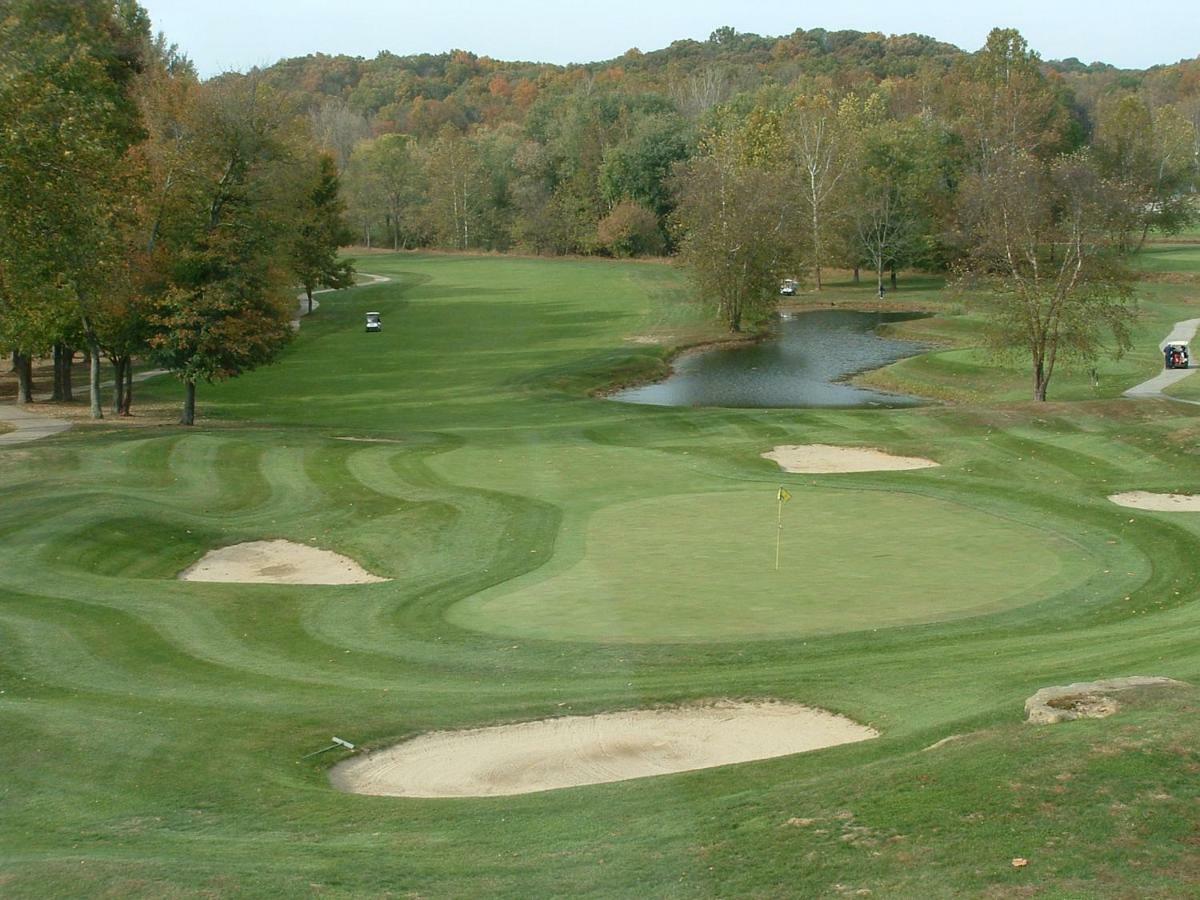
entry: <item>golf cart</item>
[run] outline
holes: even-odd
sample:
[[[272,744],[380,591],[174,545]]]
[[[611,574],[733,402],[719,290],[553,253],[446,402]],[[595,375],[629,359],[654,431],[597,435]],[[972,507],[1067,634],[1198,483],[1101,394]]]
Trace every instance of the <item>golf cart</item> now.
[[[797,291],[798,284],[795,279],[788,278],[783,281],[779,291],[780,295],[789,296],[795,296]]]
[[[1187,369],[1190,365],[1188,344],[1185,342],[1168,342],[1163,348],[1165,369]]]
[[[366,315],[366,332],[381,332],[382,328],[381,317],[379,312],[368,312]]]

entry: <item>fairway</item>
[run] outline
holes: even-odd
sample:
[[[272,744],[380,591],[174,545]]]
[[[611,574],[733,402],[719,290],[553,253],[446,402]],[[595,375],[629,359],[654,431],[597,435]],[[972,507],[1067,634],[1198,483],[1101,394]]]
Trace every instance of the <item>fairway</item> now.
[[[1185,5],[1025,4],[988,29],[988,9],[862,4],[807,23],[800,3],[454,4],[179,3],[169,0],[1,0],[0,56],[0,900],[1198,900],[1200,896],[1200,374],[1200,62]],[[977,44],[955,46],[966,16]]]
[[[554,574],[537,573],[460,603],[450,611],[450,620],[460,625],[508,635],[555,639],[609,641],[703,641],[809,635],[940,621],[1034,603],[1085,579],[1096,562],[1064,537],[957,504],[907,493],[798,489],[785,507],[780,570],[775,570],[776,508],[774,492],[764,486],[761,490],[666,496],[603,508],[588,521],[583,559]]]
[[[1153,284],[1135,352],[1103,368],[1099,397],[1082,377],[1062,383],[1087,403],[1014,403],[1024,373],[994,377],[972,356],[971,403],[888,411],[653,408],[605,401],[592,390],[665,372],[667,348],[637,339],[671,334],[668,346],[722,336],[687,300],[681,273],[658,264],[375,253],[359,265],[394,281],[327,295],[277,364],[198,392],[199,427],[159,424],[141,411],[179,400],[179,384],[163,377],[136,386],[134,428],[109,421],[0,451],[0,747],[9,761],[0,800],[0,892],[7,895],[486,896],[671,893],[681,896],[825,896],[848,884],[885,896],[1003,895],[1022,885],[1009,860],[1024,855],[1069,896],[1081,879],[1113,872],[1112,841],[1127,841],[1131,860],[1114,875],[1133,894],[1153,895],[1164,871],[1189,854],[1199,740],[1193,688],[1140,707],[1135,696],[1113,718],[1034,729],[1022,723],[1024,699],[1043,687],[1133,674],[1200,681],[1196,641],[1200,516],[1120,508],[1108,496],[1131,491],[1194,495],[1200,482],[1200,406],[1110,399],[1160,370],[1157,342],[1173,322],[1199,314],[1189,288]],[[804,704],[874,729],[877,739],[752,762],[508,797],[431,799],[343,794],[329,780],[336,763],[372,757],[330,746],[332,734],[373,753],[425,734],[728,702]],[[278,540],[340,554],[382,581],[337,585],[180,581],[178,575],[219,547]],[[856,446],[939,461],[935,469],[821,475],[787,473],[761,454],[781,445]],[[948,377],[970,350],[945,350],[887,369],[890,379]],[[974,321],[952,313],[919,326],[969,333]],[[778,488],[786,484],[780,570],[774,568]],[[848,284],[827,291],[840,304],[872,295]],[[362,333],[365,310],[382,311],[386,332]],[[940,308],[933,289],[905,297]],[[602,752],[623,758],[620,739]]]

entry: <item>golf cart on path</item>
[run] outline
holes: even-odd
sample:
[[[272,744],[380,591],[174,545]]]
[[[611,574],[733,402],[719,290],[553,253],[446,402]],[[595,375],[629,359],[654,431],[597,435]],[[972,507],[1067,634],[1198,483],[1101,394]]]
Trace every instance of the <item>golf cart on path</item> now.
[[[1189,350],[1187,342],[1174,341],[1166,343],[1163,348],[1165,369],[1186,369],[1190,367]]]
[[[366,332],[381,332],[382,328],[381,317],[379,312],[366,312]]]

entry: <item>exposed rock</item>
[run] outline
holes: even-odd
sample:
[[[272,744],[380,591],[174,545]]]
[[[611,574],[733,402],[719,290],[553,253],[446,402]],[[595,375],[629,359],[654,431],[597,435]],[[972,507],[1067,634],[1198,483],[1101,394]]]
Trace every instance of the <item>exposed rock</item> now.
[[[1160,676],[1131,676],[1090,682],[1082,682],[1043,688],[1025,701],[1026,721],[1031,724],[1053,724],[1080,718],[1103,718],[1111,715],[1119,709],[1119,703],[1108,694],[1141,687],[1170,686],[1184,686],[1183,682]]]

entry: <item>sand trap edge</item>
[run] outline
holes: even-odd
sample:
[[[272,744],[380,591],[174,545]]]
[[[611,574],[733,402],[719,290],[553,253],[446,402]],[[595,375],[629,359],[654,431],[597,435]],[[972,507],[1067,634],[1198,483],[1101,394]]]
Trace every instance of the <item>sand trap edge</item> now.
[[[414,798],[461,798],[517,795],[677,773],[797,754],[879,737],[878,731],[840,715],[797,703],[720,701],[667,708],[634,709],[588,716],[568,716],[462,730],[430,732],[368,754],[343,761],[329,771],[334,788],[347,793]]]
[[[1108,495],[1109,501],[1122,507],[1142,510],[1164,512],[1200,512],[1200,495],[1165,493],[1157,493],[1145,491],[1129,491]]]
[[[910,470],[939,467],[940,463],[926,458],[897,456],[876,448],[854,447],[820,444],[781,445],[761,454],[762,458],[776,462],[784,472],[800,474],[839,474],[843,473]]]
[[[341,585],[378,583],[392,580],[370,573],[349,557],[330,551],[282,539],[244,542],[211,550],[177,576],[179,580],[195,582],[224,583],[304,585]]]

